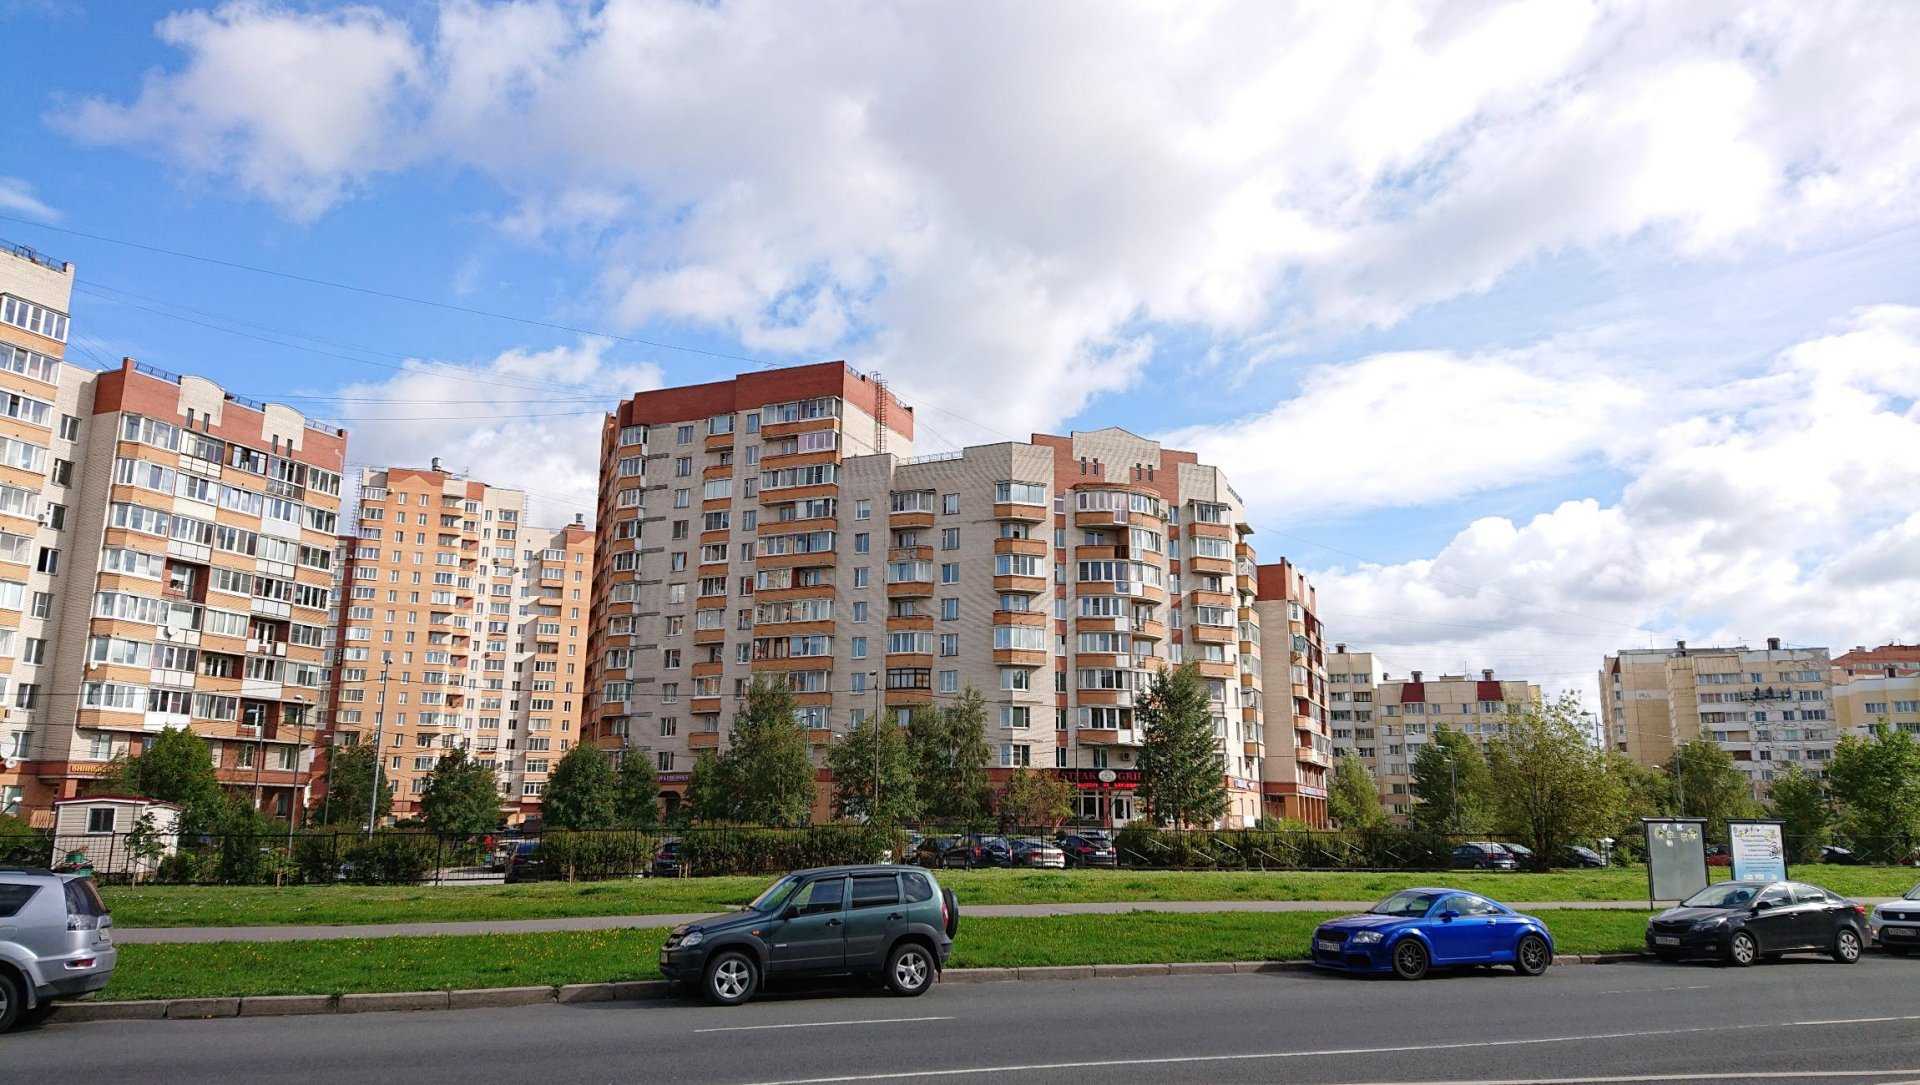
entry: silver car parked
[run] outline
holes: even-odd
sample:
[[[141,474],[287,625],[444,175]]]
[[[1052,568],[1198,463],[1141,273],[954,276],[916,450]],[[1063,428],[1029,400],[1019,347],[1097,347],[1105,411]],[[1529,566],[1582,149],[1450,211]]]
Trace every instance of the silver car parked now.
[[[53,1001],[99,991],[109,982],[118,955],[111,941],[111,915],[87,874],[61,874],[44,868],[0,867],[0,1034],[23,1022],[36,1023],[50,1014]]]

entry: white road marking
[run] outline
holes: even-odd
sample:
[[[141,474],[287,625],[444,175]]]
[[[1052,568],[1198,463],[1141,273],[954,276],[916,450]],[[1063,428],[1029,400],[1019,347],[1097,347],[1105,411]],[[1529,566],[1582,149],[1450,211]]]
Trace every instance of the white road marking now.
[[[1759,1080],[1806,1080],[1840,1078],[1856,1079],[1898,1076],[1916,1072],[1912,1070],[1826,1070],[1725,1073],[1703,1073],[1693,1072],[1674,1074],[1561,1078],[1471,1079],[1438,1079],[1429,1081],[1347,1082],[1339,1085],[1620,1085],[1624,1083],[1646,1083],[1676,1081]],[[1885,1085],[1910,1085],[1904,1082],[1890,1082]]]
[[[950,1016],[928,1016],[896,1019],[872,1019],[841,1021],[831,1021],[724,1027],[696,1029],[694,1033],[708,1033],[841,1026],[928,1022],[955,1020]]]
[[[1650,988],[1616,989],[1596,992],[1600,995],[1612,995],[1634,993],[1653,993],[1693,991],[1710,989],[1711,985],[1695,985],[1691,986],[1681,986]]]
[[[846,1075],[760,1082],[754,1085],[841,1085],[845,1083],[940,1078],[1071,1070],[1293,1059],[1360,1056],[1437,1051],[1486,1049],[1753,1030],[1910,1021],[1920,1021],[1920,1015],[1664,1029],[1517,1039],[1408,1044],[1378,1047],[1076,1061]],[[1692,1075],[1669,1075],[1664,1078],[1588,1079],[1596,1081],[1653,1081],[1682,1079]],[[1888,1074],[1908,1074],[1913,1071],[1903,1070]]]

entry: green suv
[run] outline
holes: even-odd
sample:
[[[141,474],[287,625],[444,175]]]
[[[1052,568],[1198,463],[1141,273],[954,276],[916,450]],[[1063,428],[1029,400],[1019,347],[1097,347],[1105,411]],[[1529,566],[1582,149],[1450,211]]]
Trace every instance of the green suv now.
[[[748,1001],[769,980],[837,974],[877,975],[896,995],[917,996],[928,990],[949,956],[960,916],[952,892],[939,887],[930,872],[902,866],[842,866],[798,871],[781,878],[741,911],[689,923],[674,929],[660,951],[659,968],[668,979],[684,987],[696,985],[711,1003],[734,1006]]]

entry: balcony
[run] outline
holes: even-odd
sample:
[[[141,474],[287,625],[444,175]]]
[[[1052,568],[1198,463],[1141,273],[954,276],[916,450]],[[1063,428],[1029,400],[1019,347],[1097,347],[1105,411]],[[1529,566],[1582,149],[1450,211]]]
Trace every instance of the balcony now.
[[[720,745],[720,732],[716,731],[690,731],[686,736],[688,750],[717,750]]]
[[[998,554],[1007,554],[1039,557],[1043,558],[1047,556],[1051,546],[1045,539],[1031,538],[996,538],[993,543],[993,553]]]
[[[1041,523],[1046,521],[1049,515],[1046,505],[1000,502],[993,506],[993,515],[994,519],[1034,523]]]

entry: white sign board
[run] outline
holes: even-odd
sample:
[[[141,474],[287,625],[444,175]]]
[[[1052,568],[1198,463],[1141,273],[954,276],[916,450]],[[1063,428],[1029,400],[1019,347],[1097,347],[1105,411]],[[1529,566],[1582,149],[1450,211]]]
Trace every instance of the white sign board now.
[[[1772,881],[1785,880],[1788,876],[1782,823],[1775,821],[1729,821],[1729,851],[1732,877],[1737,880],[1757,880]]]

